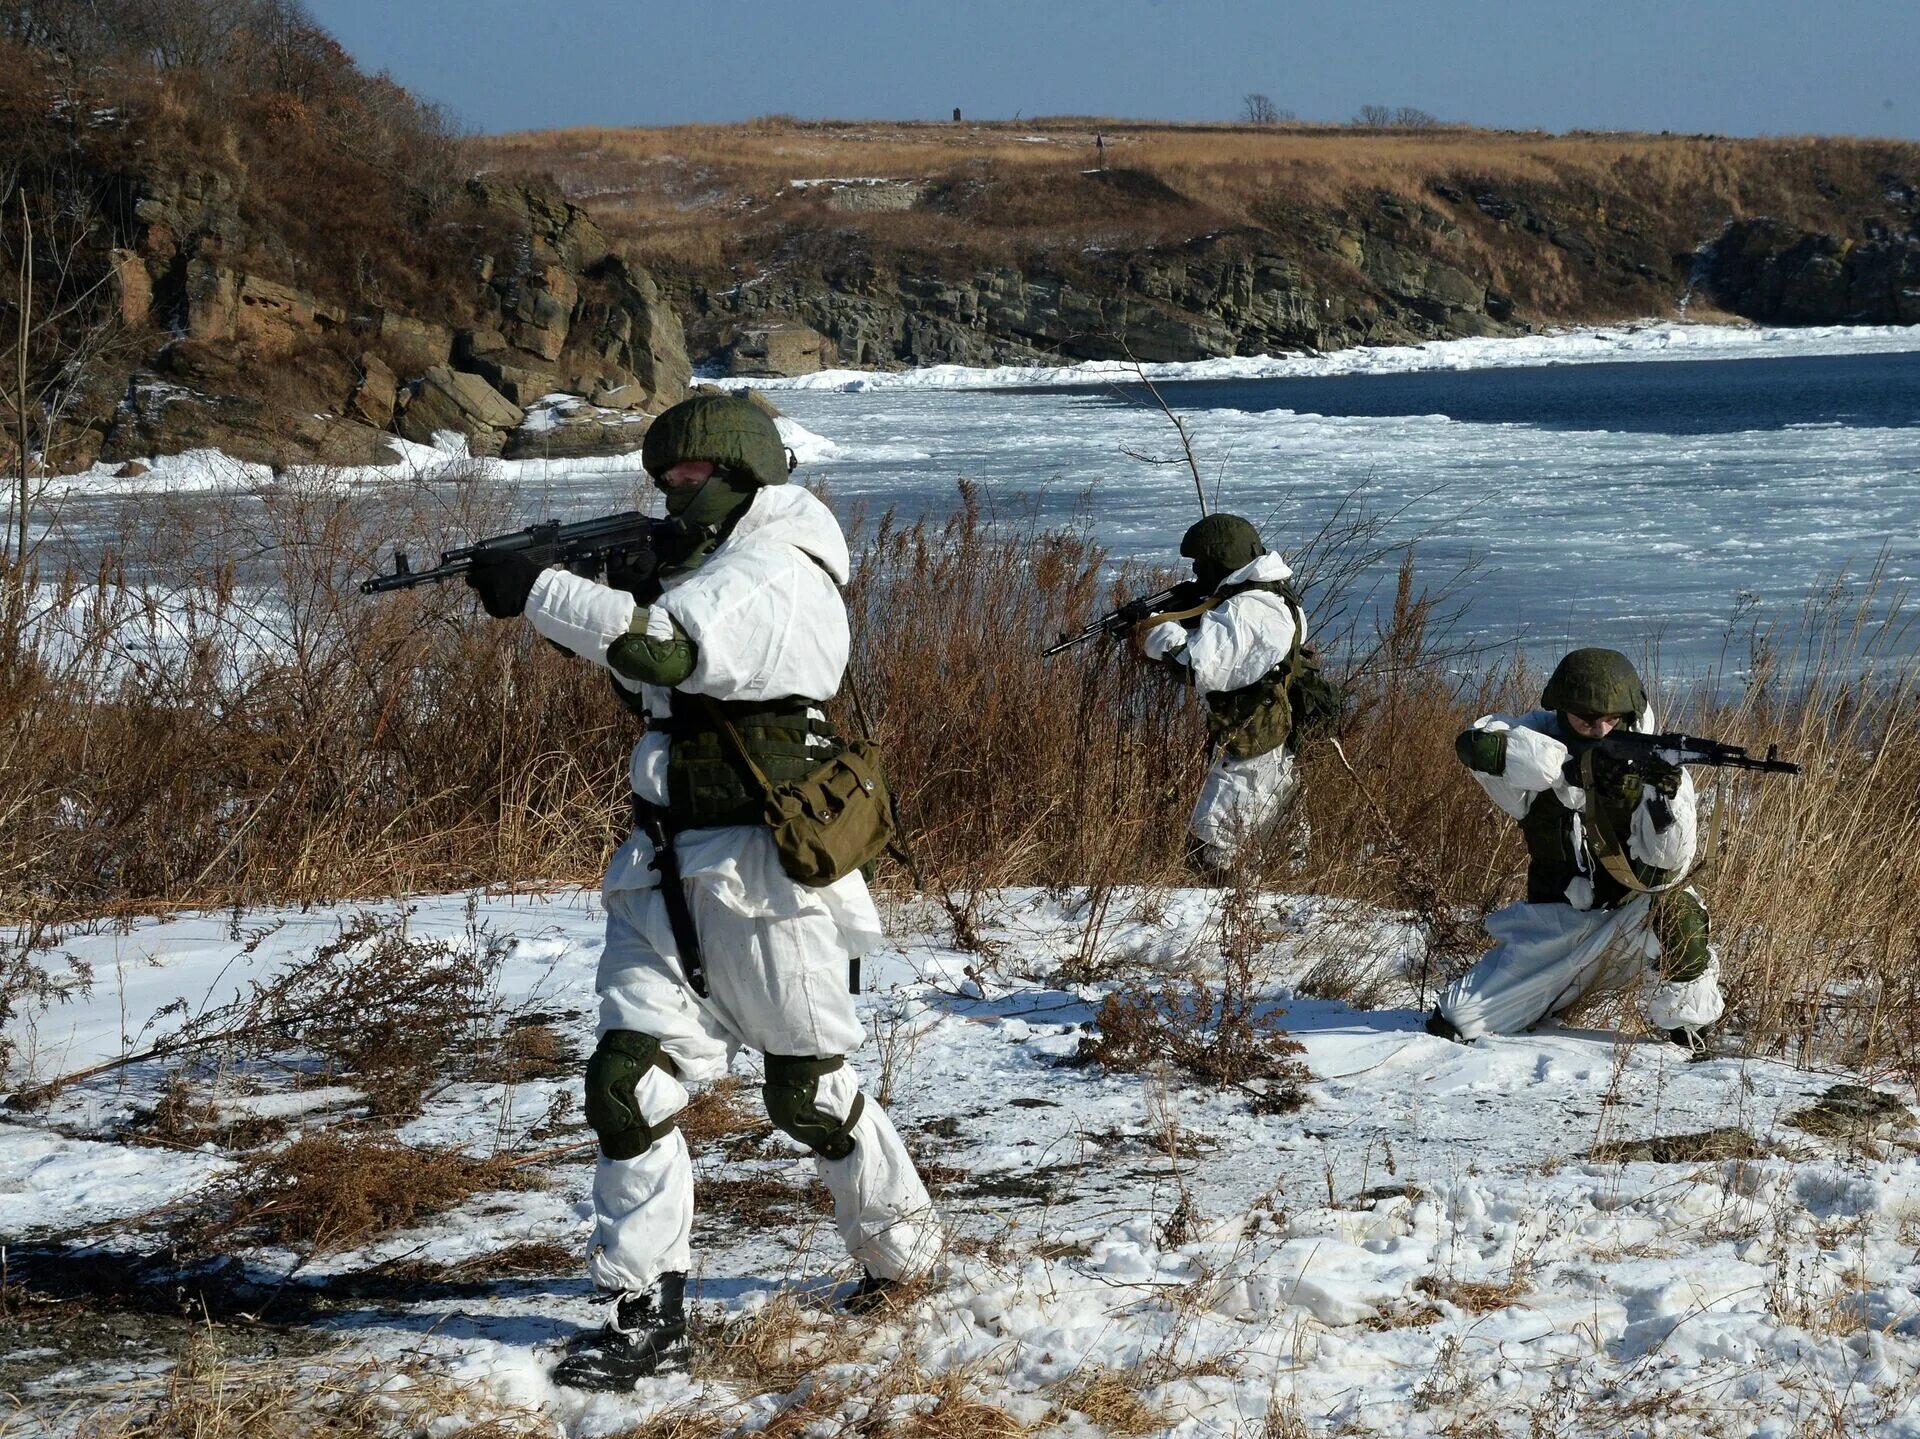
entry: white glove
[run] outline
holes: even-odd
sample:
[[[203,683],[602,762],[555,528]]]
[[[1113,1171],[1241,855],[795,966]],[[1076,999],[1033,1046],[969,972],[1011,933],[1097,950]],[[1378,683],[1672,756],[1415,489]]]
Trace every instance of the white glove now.
[[[1523,726],[1514,726],[1507,731],[1507,748],[1505,768],[1501,778],[1519,790],[1531,793],[1552,789],[1563,783],[1563,768],[1570,756],[1567,746],[1553,737]]]
[[[1183,625],[1172,621],[1164,621],[1146,632],[1141,638],[1141,649],[1146,658],[1153,661],[1159,661],[1183,649],[1188,641],[1188,633]]]

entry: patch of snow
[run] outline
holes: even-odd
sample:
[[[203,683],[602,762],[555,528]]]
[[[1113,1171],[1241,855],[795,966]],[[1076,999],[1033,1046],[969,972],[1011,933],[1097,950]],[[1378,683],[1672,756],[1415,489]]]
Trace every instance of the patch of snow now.
[[[1797,328],[1681,325],[1652,322],[1526,337],[1444,340],[1409,346],[1360,347],[1322,354],[1252,356],[1144,364],[1146,377],[1158,381],[1286,378],[1697,359],[1720,360],[1920,351],[1920,326],[1837,326]],[[895,372],[836,369],[785,379],[714,380],[724,387],[751,385],[762,390],[958,390],[1074,386],[1135,379],[1140,371],[1124,361],[1088,361],[1070,364],[975,367],[948,364]]]
[[[1423,1033],[1403,917],[1309,896],[1260,897],[1262,1007],[1282,1017],[1315,1077],[1298,1112],[1263,1114],[1244,1091],[1070,1063],[1107,989],[1071,976],[1131,970],[1174,977],[1219,965],[1222,896],[1202,889],[1083,893],[1024,889],[977,896],[975,924],[991,953],[955,949],[938,906],[916,899],[888,904],[890,944],[867,959],[860,1008],[872,1038],[850,1059],[869,1080],[890,1076],[890,1114],[943,1177],[937,1202],[957,1242],[928,1294],[866,1332],[859,1354],[802,1382],[836,1394],[833,1427],[859,1427],[869,1381],[904,1354],[932,1375],[963,1371],[976,1397],[1040,1424],[1068,1379],[1111,1370],[1135,1382],[1170,1434],[1225,1432],[1294,1415],[1313,1433],[1525,1433],[1531,1416],[1558,1434],[1614,1432],[1622,1412],[1669,1415],[1653,1432],[1793,1435],[1810,1392],[1838,1405],[1851,1431],[1919,1436],[1920,1280],[1910,1230],[1920,1219],[1920,1157],[1822,1142],[1782,1122],[1838,1077],[1759,1058],[1690,1063],[1675,1047],[1588,1029],[1547,1028],[1460,1048]],[[329,1332],[378,1364],[426,1364],[498,1401],[541,1408],[569,1435],[609,1434],[676,1406],[703,1409],[727,1425],[764,1428],[799,1396],[674,1375],[648,1381],[631,1395],[590,1397],[553,1388],[548,1371],[560,1344],[601,1317],[583,1273],[446,1294],[433,1290],[333,1310]],[[124,1025],[170,995],[219,995],[313,951],[348,912],[315,907],[251,913],[264,938],[232,939],[227,913],[133,921],[124,933],[69,933],[57,948],[123,978],[56,1012],[70,1060],[117,1052]],[[58,1135],[154,1095],[166,1076],[149,1068],[80,1085],[65,1111],[0,1125],[0,1207],[9,1228],[68,1229],[183,1197],[224,1161]],[[499,993],[540,1011],[584,1053],[593,1034],[593,974],[603,919],[591,890],[414,897],[404,902],[408,927],[423,938],[512,935]],[[800,1327],[838,1325],[825,1306],[848,1272],[827,1225],[752,1226],[707,1207],[696,1221],[694,1302],[711,1317],[743,1320],[797,1290]],[[477,1195],[446,1215],[301,1268],[296,1283],[406,1259],[454,1265],[517,1244],[585,1244],[593,1165],[552,1162],[545,1188]],[[399,1135],[409,1143],[523,1153],[581,1139],[578,1078],[443,1085]],[[1779,1157],[1675,1164],[1593,1160],[1596,1142],[1695,1132],[1738,1125]],[[1373,968],[1390,1006],[1366,1012],[1291,987],[1333,949]],[[712,1149],[697,1156],[697,1181],[748,1176],[804,1189],[812,1165],[798,1152],[729,1161]]]

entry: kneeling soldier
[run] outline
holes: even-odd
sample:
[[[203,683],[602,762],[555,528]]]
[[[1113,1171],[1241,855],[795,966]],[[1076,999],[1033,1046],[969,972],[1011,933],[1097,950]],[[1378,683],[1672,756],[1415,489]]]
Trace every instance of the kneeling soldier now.
[[[604,1330],[577,1338],[554,1378],[578,1389],[620,1389],[684,1356],[683,1286],[689,1266],[694,1179],[687,1144],[674,1123],[693,1087],[722,1077],[742,1045],[764,1054],[766,1108],[775,1125],[812,1151],[847,1249],[867,1272],[856,1298],[867,1299],[931,1266],[941,1244],[927,1192],[885,1112],[866,1100],[845,1055],[864,1041],[848,986],[849,962],[880,942],[879,917],[859,872],[820,888],[799,884],[781,868],[751,764],[774,783],[807,775],[832,752],[834,737],[823,707],[840,687],[849,652],[849,622],[839,589],[850,573],[845,538],[827,507],[788,480],[787,458],[773,421],[742,397],[700,396],[666,410],[646,433],[642,458],[685,537],[637,597],[519,553],[480,557],[470,578],[492,616],[524,615],[540,635],[611,671],[617,691],[648,723],[629,767],[638,823],[603,878],[607,933],[599,966],[600,1040],[587,1068],[586,1113],[600,1141],[588,1270],[613,1307]]]
[[[1617,727],[1651,734],[1655,722],[1641,680],[1624,654],[1589,647],[1565,655],[1545,686],[1541,709],[1518,717],[1489,714],[1457,739],[1458,756],[1497,806],[1520,822],[1529,855],[1527,898],[1487,917],[1495,947],[1443,993],[1426,1026],[1430,1033],[1469,1043],[1483,1034],[1519,1032],[1603,989],[1626,987],[1652,967],[1646,1010],[1651,1025],[1695,1052],[1704,1048],[1703,1031],[1724,1012],[1716,959],[1708,943],[1708,917],[1699,894],[1683,885],[1696,852],[1696,799],[1692,778],[1676,766],[1657,764],[1630,773],[1594,746]]]

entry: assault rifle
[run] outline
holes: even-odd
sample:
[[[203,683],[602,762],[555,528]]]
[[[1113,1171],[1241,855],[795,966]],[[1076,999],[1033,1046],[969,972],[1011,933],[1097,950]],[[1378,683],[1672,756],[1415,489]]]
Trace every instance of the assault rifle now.
[[[1062,634],[1057,642],[1041,652],[1043,657],[1049,657],[1089,640],[1102,636],[1122,637],[1136,624],[1153,614],[1191,607],[1206,595],[1194,581],[1189,580],[1131,601],[1113,611],[1090,622],[1075,634]]]
[[[474,558],[481,553],[550,548],[553,563],[585,575],[648,573],[653,567],[655,554],[662,541],[678,532],[680,522],[630,511],[572,523],[545,521],[511,533],[483,538],[468,546],[443,551],[437,567],[414,571],[404,550],[395,550],[392,572],[362,581],[362,594],[383,593],[456,579],[470,572]]]
[[[1632,771],[1656,761],[1671,765],[1689,765],[1739,769],[1767,773],[1800,774],[1800,765],[1778,758],[1778,745],[1770,745],[1764,758],[1751,757],[1743,747],[1680,733],[1644,734],[1616,729],[1590,747]]]

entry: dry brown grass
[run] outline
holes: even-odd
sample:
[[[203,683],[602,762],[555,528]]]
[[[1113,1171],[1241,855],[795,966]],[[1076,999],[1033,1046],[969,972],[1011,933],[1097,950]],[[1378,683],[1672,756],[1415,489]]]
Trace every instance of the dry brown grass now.
[[[1063,1422],[1069,1412],[1076,1413],[1105,1433],[1120,1436],[1138,1436],[1158,1430],[1167,1424],[1166,1412],[1142,1398],[1130,1375],[1097,1366],[1082,1369],[1052,1388],[1056,1409],[1050,1417]]]
[[[452,514],[390,504],[346,505],[295,478],[275,493],[125,542],[124,557],[0,611],[0,917],[44,941],[58,924],[106,913],[378,896],[480,883],[590,881],[625,828],[625,764],[634,729],[596,671],[558,656],[523,629],[479,620],[458,588],[367,601],[352,590],[387,535],[485,532],[503,525],[484,484],[464,487]],[[974,941],[965,896],[1001,884],[1113,886],[1186,882],[1180,838],[1204,762],[1200,715],[1191,698],[1099,643],[1042,661],[1041,645],[1156,577],[1132,572],[1113,585],[1089,539],[987,515],[966,491],[946,523],[853,525],[855,676],[903,802],[907,840],[929,889],[952,897],[957,937]],[[1806,765],[1799,779],[1702,779],[1722,831],[1701,872],[1737,1026],[1753,1042],[1920,1074],[1920,931],[1909,898],[1920,885],[1920,675],[1906,630],[1907,599],[1868,578],[1737,642],[1755,656],[1746,680],[1678,696],[1666,724],[1782,752]],[[1310,848],[1296,856],[1286,828],[1244,883],[1347,898],[1396,911],[1421,938],[1415,977],[1427,992],[1479,952],[1481,915],[1518,892],[1524,857],[1516,827],[1497,814],[1451,755],[1453,736],[1478,712],[1532,707],[1539,677],[1513,665],[1467,670],[1443,643],[1443,617],[1411,568],[1376,633],[1322,587],[1308,601],[1355,694],[1338,746],[1311,745],[1302,756]],[[322,1035],[319,1023],[307,1043],[344,1074],[370,1067],[357,1044],[428,1055],[438,1044],[480,1054],[487,1036]],[[748,1143],[761,1122],[729,1089],[713,1097],[716,1143]],[[474,985],[450,971],[448,994],[394,1013],[460,1015]],[[531,1035],[500,1063],[565,1066],[552,1043]],[[1334,963],[1323,984],[1390,994],[1389,982]],[[268,554],[239,588],[230,563],[244,532]],[[325,983],[346,983],[362,953],[344,950]],[[127,578],[137,565],[173,577],[161,591]],[[388,966],[430,979],[404,947]],[[55,996],[18,987],[9,1003],[35,1005]],[[1332,951],[1359,942],[1328,931]]]
[[[860,1360],[868,1336],[865,1329],[842,1318],[810,1310],[793,1293],[783,1292],[759,1309],[714,1323],[695,1314],[694,1377],[724,1380],[743,1392],[760,1393],[789,1391],[818,1368]]]
[[[677,1117],[677,1125],[695,1156],[715,1148],[730,1156],[749,1150],[773,1132],[753,1087],[743,1077],[727,1075],[695,1094]]]
[[[1417,1291],[1476,1315],[1494,1312],[1511,1306],[1529,1291],[1526,1274],[1522,1273],[1503,1282],[1455,1280],[1424,1275],[1414,1282],[1413,1288]]]
[[[311,1254],[350,1248],[449,1208],[480,1192],[528,1186],[533,1178],[502,1159],[477,1160],[453,1150],[430,1150],[405,1145],[384,1136],[328,1132],[300,1136],[282,1149],[251,1158],[243,1172],[229,1218],[214,1223],[209,1238],[238,1230]]]
[[[62,1424],[83,1439],[385,1439],[426,1432],[459,1418],[458,1432],[473,1439],[531,1439],[551,1433],[551,1423],[538,1413],[510,1408],[475,1390],[458,1387],[432,1372],[409,1372],[404,1384],[392,1384],[392,1373],[366,1362],[341,1358],[306,1361],[249,1361],[230,1356],[211,1335],[195,1337],[164,1377],[94,1387],[87,1396],[91,1411],[63,1416]]]

